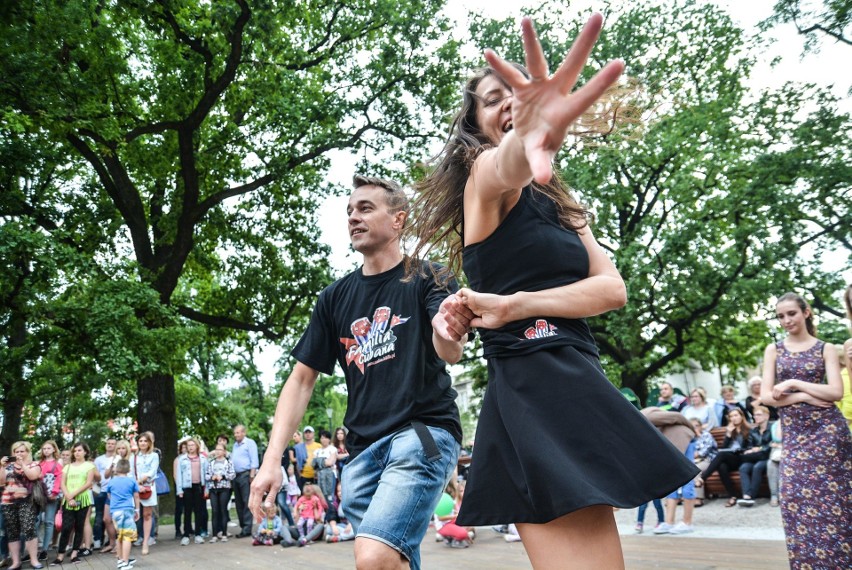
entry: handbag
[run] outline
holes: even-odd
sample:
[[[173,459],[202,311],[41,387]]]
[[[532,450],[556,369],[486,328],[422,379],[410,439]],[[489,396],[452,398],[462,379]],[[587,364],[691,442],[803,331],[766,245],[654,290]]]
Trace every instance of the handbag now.
[[[158,468],[157,476],[154,481],[157,495],[165,495],[170,494],[171,490],[168,480],[165,474],[162,469]]]
[[[153,493],[152,488],[150,484],[141,485],[139,491],[139,496],[141,500],[146,500],[150,498]],[[136,462],[134,462],[134,474],[136,479],[138,480],[138,472]]]
[[[39,512],[44,510],[48,502],[47,492],[44,483],[41,478],[32,481],[31,495],[30,495],[33,502],[37,507]]]

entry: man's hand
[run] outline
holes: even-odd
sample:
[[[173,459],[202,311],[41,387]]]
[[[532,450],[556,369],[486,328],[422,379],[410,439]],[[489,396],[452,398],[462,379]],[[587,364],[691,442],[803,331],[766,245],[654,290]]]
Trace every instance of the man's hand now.
[[[269,460],[265,457],[263,463],[251,484],[251,489],[249,501],[249,508],[253,515],[256,522],[259,522],[265,515],[263,509],[265,503],[274,504],[278,493],[281,488],[283,479],[280,466],[280,456]]]
[[[432,320],[432,325],[435,332],[443,339],[456,342],[460,341],[469,330],[471,321],[475,316],[471,310],[466,306],[457,295],[453,294],[447,297],[441,304],[438,312]]]

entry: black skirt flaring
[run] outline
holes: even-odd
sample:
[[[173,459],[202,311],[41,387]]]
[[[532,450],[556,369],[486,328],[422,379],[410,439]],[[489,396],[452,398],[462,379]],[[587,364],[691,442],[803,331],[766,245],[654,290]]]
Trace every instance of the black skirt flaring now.
[[[699,473],[697,467],[666,439],[606,378],[597,358],[569,346],[562,346],[516,357],[493,357],[488,362],[489,378],[478,425],[471,467],[457,524],[469,526],[514,523],[545,523],[588,506],[603,505],[632,508],[664,496],[691,480]]]

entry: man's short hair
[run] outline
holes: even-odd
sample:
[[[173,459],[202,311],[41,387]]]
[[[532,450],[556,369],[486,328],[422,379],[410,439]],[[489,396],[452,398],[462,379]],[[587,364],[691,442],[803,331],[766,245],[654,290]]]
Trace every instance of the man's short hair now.
[[[393,181],[384,178],[364,176],[356,173],[353,177],[353,187],[356,189],[362,186],[370,185],[379,187],[385,190],[385,196],[389,210],[393,213],[401,211],[409,212],[409,199],[399,184]]]

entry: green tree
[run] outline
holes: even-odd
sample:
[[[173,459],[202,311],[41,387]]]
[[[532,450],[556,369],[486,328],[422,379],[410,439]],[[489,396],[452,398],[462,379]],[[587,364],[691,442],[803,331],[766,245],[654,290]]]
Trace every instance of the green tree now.
[[[815,257],[803,253],[805,246],[835,246],[848,235],[847,217],[850,182],[850,116],[838,112],[836,101],[824,90],[794,83],[753,97],[745,84],[760,48],[717,7],[685,1],[670,5],[634,4],[610,14],[586,74],[616,56],[626,59],[628,72],[641,86],[626,101],[624,112],[636,112],[644,120],[596,140],[579,139],[560,156],[563,176],[597,216],[592,226],[600,243],[614,259],[628,286],[629,302],[625,308],[589,320],[612,381],[633,390],[644,400],[648,380],[694,360],[705,367],[724,366],[734,371],[755,363],[761,347],[767,343],[766,306],[772,296],[794,287],[825,298],[839,288],[839,280],[823,271]],[[550,5],[532,13],[555,68],[577,30],[560,35],[551,32],[568,21],[583,22]],[[511,59],[523,60],[518,39],[507,31],[504,22],[481,23],[473,30],[480,46],[495,46]]]
[[[773,8],[773,15],[760,24],[765,29],[775,25],[793,23],[799,34],[806,36],[805,51],[817,49],[819,36],[828,36],[836,41],[852,46],[852,31],[850,27],[852,23],[852,0],[824,0],[820,2],[797,0],[778,0]]]
[[[183,367],[167,365],[186,358],[187,335],[173,331],[175,313],[197,323],[259,334],[274,340],[282,338],[329,278],[325,247],[319,245],[314,209],[330,190],[323,182],[332,149],[377,151],[392,145],[402,158],[423,140],[423,116],[440,109],[450,87],[443,61],[456,50],[453,41],[436,45],[446,26],[436,14],[442,3],[423,0],[401,3],[391,0],[331,2],[164,0],[107,4],[97,1],[22,0],[8,7],[0,42],[0,109],[42,131],[63,148],[69,162],[86,168],[81,176],[66,181],[74,190],[56,196],[56,204],[94,218],[82,227],[102,239],[92,248],[106,278],[139,285],[149,292],[126,318],[149,329],[148,337],[133,324],[135,338],[121,337],[122,341],[159,339],[161,350],[172,354],[156,361],[141,361],[135,366],[136,412],[141,429],[153,429],[158,443],[176,441],[177,433],[175,374]],[[173,458],[172,446],[163,443],[167,464]]]

